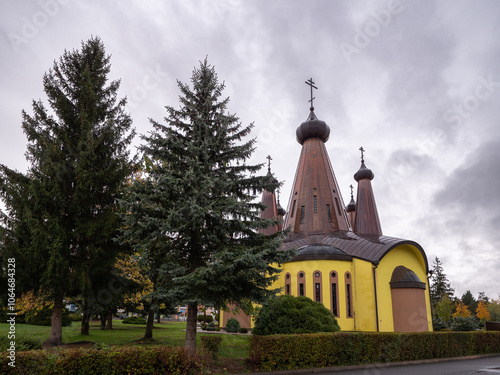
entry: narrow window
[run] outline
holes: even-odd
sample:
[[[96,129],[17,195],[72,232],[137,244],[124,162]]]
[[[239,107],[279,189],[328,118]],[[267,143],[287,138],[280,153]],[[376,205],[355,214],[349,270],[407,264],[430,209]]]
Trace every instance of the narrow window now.
[[[330,274],[330,283],[331,287],[330,291],[331,295],[331,310],[334,316],[339,317],[339,303],[338,282],[338,275],[336,271],[331,271]]]
[[[295,210],[296,203],[296,199],[295,201],[294,199],[291,213],[291,218],[293,218]]]
[[[330,205],[328,203],[326,206],[327,210],[328,220],[331,224],[332,221],[331,213],[330,209]]]
[[[303,271],[299,271],[297,274],[297,295],[300,296],[305,296],[305,284],[306,280],[305,278],[305,274]]]
[[[305,212],[305,206],[301,206],[301,214],[300,223],[302,224],[304,222]]]
[[[335,196],[335,201],[338,212],[339,217],[340,216],[342,215],[341,212],[339,203],[337,198]]]
[[[345,272],[346,298],[346,313],[348,318],[352,318],[353,316],[353,300],[351,284],[352,282],[351,276],[349,272]]]
[[[338,316],[337,297],[337,285],[336,283],[332,283],[332,311],[333,315]]]
[[[313,274],[314,288],[314,300],[317,302],[322,302],[322,276],[320,271],[316,270]]]
[[[314,203],[314,213],[317,213],[317,196],[315,196],[313,197]]]
[[[285,280],[285,293],[288,295],[292,294],[291,293],[291,277],[290,273],[286,273]]]
[[[346,287],[347,301],[347,316],[351,317],[352,316],[351,305],[351,286],[349,283]]]

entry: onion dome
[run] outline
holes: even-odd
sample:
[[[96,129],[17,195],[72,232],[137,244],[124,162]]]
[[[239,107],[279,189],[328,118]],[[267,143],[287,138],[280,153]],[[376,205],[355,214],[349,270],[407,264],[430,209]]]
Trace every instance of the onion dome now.
[[[374,176],[373,172],[365,166],[364,159],[364,151],[365,151],[362,146],[360,149],[361,153],[361,166],[359,170],[354,174],[354,179],[358,182],[361,180],[371,180],[375,177]]]
[[[351,191],[351,200],[348,205],[347,204],[346,210],[348,213],[355,212],[356,210],[356,203],[353,197],[353,187],[354,186],[350,185]]]
[[[351,195],[351,200],[348,205],[347,204],[346,210],[348,213],[353,212],[355,212],[356,208],[356,204],[352,196]]]
[[[324,142],[328,141],[330,132],[330,127],[323,121],[317,118],[314,112],[314,108],[311,107],[310,113],[306,121],[299,126],[296,131],[296,136],[298,143],[303,144],[307,139],[314,138],[320,138]]]
[[[286,214],[286,210],[280,205],[279,200],[277,206],[277,211],[278,215],[283,216]]]

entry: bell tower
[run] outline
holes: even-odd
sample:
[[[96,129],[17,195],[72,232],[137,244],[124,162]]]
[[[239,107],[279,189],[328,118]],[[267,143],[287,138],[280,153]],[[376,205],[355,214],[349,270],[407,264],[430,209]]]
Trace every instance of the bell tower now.
[[[326,234],[330,232],[339,230],[346,231],[350,230],[349,222],[339,188],[325,145],[329,138],[331,128],[323,121],[318,119],[314,112],[313,99],[313,88],[318,89],[310,78],[306,83],[311,87],[310,112],[308,118],[296,129],[296,137],[298,142],[302,147],[286,215],[284,222],[284,228],[291,226],[292,233],[311,234]]]

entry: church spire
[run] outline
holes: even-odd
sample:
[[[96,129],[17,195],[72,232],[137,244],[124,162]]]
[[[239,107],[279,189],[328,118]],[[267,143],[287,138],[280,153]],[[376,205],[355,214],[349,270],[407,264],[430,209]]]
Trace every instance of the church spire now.
[[[382,236],[382,231],[379,218],[371,183],[374,177],[374,175],[372,171],[366,167],[364,159],[364,153],[365,151],[362,146],[359,150],[361,151],[361,165],[359,170],[355,173],[354,178],[358,183],[357,199],[355,220],[354,221],[354,232],[358,234],[364,234]]]
[[[329,138],[330,128],[325,122],[318,119],[314,113],[312,89],[317,88],[311,78],[307,83],[311,88],[311,104],[309,116],[297,129],[296,134],[298,143],[302,144],[302,149],[292,190],[284,225],[285,228],[291,226],[293,233],[312,234],[326,234],[332,231],[341,230],[349,230],[349,224],[340,192],[325,145]]]
[[[346,211],[349,215],[349,220],[351,224],[352,228],[353,227],[355,222],[356,208],[356,203],[353,197],[353,187],[351,183],[350,187],[351,191],[351,199],[349,203],[346,208]]]
[[[271,191],[263,190],[262,195],[261,203],[266,206],[264,210],[260,213],[260,217],[264,219],[282,219],[282,215],[280,218],[280,212],[279,208],[283,209],[277,204],[275,190]],[[259,230],[259,233],[266,235],[273,234],[280,230],[282,225],[272,225],[266,228]],[[268,176],[273,177],[273,182],[278,184],[278,181],[273,175],[271,171],[271,161],[272,159],[270,155],[267,156],[268,164]]]

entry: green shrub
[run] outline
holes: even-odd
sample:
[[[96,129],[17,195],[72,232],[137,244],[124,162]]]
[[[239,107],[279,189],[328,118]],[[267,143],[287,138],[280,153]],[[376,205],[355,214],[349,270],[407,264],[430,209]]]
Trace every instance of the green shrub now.
[[[465,317],[457,316],[452,318],[452,325],[451,327],[453,331],[472,331],[477,330],[478,326],[474,318],[472,317]]]
[[[243,327],[239,329],[240,334],[241,333],[245,333],[244,334],[248,333],[248,329]]]
[[[214,360],[216,360],[218,356],[220,349],[222,341],[222,337],[217,335],[211,335],[207,336],[202,336],[200,337],[202,345],[203,350],[208,354],[211,355]]]
[[[71,321],[76,322],[82,321],[83,317],[81,313],[76,313],[70,313],[69,316],[71,320]]]
[[[213,321],[214,320],[212,315],[206,315],[206,317],[203,315],[198,315],[197,318],[198,322],[200,322],[200,323],[204,321],[204,322],[209,323]]]
[[[135,316],[131,316],[122,320],[123,323],[126,324],[145,324],[147,323],[145,319],[140,317]]]
[[[42,326],[51,326],[52,308],[50,307],[45,307],[40,310],[31,310],[26,312],[25,316],[25,320],[26,324]],[[70,311],[64,308],[62,312],[62,326],[67,326],[71,325]],[[17,317],[16,318],[16,322],[18,322]]]
[[[240,328],[240,323],[234,318],[229,318],[226,324],[226,331],[232,333],[234,333],[239,332]]]
[[[73,374],[128,374],[132,375],[147,374],[184,374],[199,373],[202,367],[200,359],[194,356],[190,356],[184,349],[160,346],[158,347],[136,347],[114,348],[107,350],[86,349],[64,350],[55,352],[39,351],[16,352],[16,368],[11,368],[8,364],[9,360],[5,354],[0,357],[0,374],[50,374],[54,375]]]
[[[332,313],[320,303],[314,301],[306,297],[296,297],[289,295],[283,295],[278,297],[272,298],[265,302],[257,315],[252,333],[258,335],[287,334],[325,332],[333,332],[340,331],[337,321]]]
[[[288,370],[307,368],[354,365],[374,363],[395,362],[439,358],[445,358],[494,353],[500,353],[500,332],[424,332],[422,333],[322,333],[295,335],[252,336],[250,353],[252,362],[262,371]]]

